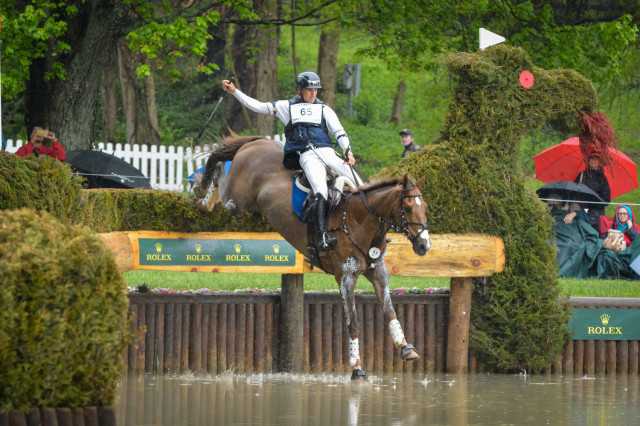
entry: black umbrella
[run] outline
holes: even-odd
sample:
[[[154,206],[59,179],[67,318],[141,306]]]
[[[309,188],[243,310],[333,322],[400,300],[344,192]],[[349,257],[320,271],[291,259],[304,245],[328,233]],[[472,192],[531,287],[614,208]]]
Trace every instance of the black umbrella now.
[[[66,163],[70,164],[73,170],[87,179],[86,184],[88,188],[127,188],[152,189],[148,178],[143,175],[140,171],[125,161],[113,155],[99,151],[87,150],[77,150],[67,152]]]
[[[586,204],[593,203],[602,203],[606,204],[596,193],[587,186],[583,184],[576,183],[569,181],[553,181],[539,188],[536,192],[540,198],[555,198],[550,195],[556,194],[563,200],[575,201],[580,203],[583,202]]]

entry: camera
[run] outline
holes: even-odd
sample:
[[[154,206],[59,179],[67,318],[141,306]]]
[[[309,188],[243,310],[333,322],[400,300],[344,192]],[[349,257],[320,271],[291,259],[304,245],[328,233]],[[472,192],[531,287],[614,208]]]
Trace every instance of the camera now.
[[[42,141],[42,145],[48,147],[52,147],[54,141],[52,139],[45,137]]]
[[[47,137],[49,133],[50,132],[46,129],[40,129],[36,130],[36,136],[38,136]]]

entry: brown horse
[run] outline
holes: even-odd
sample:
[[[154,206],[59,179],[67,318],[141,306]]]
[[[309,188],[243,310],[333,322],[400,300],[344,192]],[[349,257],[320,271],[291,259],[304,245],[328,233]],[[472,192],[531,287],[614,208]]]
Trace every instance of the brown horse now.
[[[387,242],[386,235],[391,228],[406,235],[413,244],[413,251],[423,257],[431,246],[425,217],[426,205],[419,190],[425,178],[415,184],[406,175],[401,179],[383,181],[370,184],[352,192],[347,192],[327,220],[328,231],[339,240],[336,249],[319,258],[309,255],[306,227],[291,207],[293,176],[295,172],[287,170],[282,166],[283,148],[275,142],[257,137],[231,137],[223,140],[210,154],[201,183],[202,188],[208,188],[207,197],[201,202],[206,205],[216,185],[218,189],[220,200],[231,214],[240,214],[248,212],[259,212],[267,219],[274,229],[318,267],[335,276],[341,292],[350,341],[350,363],[354,370],[351,379],[365,378],[359,353],[359,326],[356,312],[354,290],[359,276],[364,275],[373,285],[378,299],[382,306],[395,346],[401,349],[401,359],[408,361],[420,358],[414,347],[406,342],[391,301],[389,287],[389,274],[384,261]],[[224,161],[233,160],[226,175],[224,171]]]

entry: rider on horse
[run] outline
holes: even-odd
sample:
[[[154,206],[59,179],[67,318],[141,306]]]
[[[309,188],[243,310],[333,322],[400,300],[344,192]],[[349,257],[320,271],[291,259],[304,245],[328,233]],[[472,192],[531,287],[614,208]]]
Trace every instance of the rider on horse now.
[[[303,169],[315,196],[313,211],[318,239],[318,251],[327,252],[335,248],[337,241],[335,237],[329,237],[326,225],[326,202],[328,195],[326,166],[338,175],[351,177],[353,174],[348,166],[355,164],[355,159],[351,151],[349,140],[335,112],[316,97],[321,85],[319,76],[312,72],[303,72],[296,77],[297,96],[289,100],[281,100],[274,102],[261,102],[248,96],[237,89],[231,81],[223,80],[223,89],[231,94],[246,107],[255,112],[266,114],[273,114],[285,124],[286,143],[284,149],[284,166],[291,170]],[[333,148],[332,135],[344,151],[346,162],[337,155]]]

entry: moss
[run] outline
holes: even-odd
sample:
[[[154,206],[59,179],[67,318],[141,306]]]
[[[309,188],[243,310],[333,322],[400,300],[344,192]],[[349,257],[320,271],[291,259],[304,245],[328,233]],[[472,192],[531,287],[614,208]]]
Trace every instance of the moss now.
[[[165,191],[110,189],[82,189],[82,179],[75,176],[67,165],[48,157],[30,157],[20,158],[5,152],[0,152],[0,210],[10,210],[28,208],[47,211],[66,223],[86,225],[96,232],[104,232],[138,230],[155,230],[189,232],[208,232],[229,231],[241,229],[250,232],[271,231],[272,229],[261,215],[251,214],[233,217],[219,204],[212,213],[205,213],[195,205],[193,199],[185,197],[177,193]]]
[[[0,217],[0,336],[0,412],[37,406],[41,407],[110,405],[115,402],[116,386],[122,370],[122,352],[131,337],[127,320],[128,304],[126,283],[117,269],[111,253],[88,228],[65,225],[47,213],[25,210],[3,211]]]
[[[519,146],[523,136],[547,123],[564,132],[578,132],[580,113],[596,110],[597,94],[592,84],[576,72],[569,70],[544,70],[533,65],[523,49],[498,44],[479,53],[447,54],[442,59],[456,79],[457,86],[439,136],[421,151],[378,174],[388,176],[397,176],[405,172],[416,177],[427,177],[422,190],[429,207],[428,214],[430,231],[434,233],[460,233],[477,232],[500,236],[504,240],[506,260],[505,270],[485,281],[476,280],[475,289],[480,297],[474,298],[470,343],[473,350],[489,367],[504,371],[526,370],[536,372],[552,362],[561,354],[568,341],[568,306],[560,300],[551,219],[534,193],[526,188],[523,174],[518,165]],[[536,79],[533,87],[525,90],[518,81],[522,70],[530,70]]]

